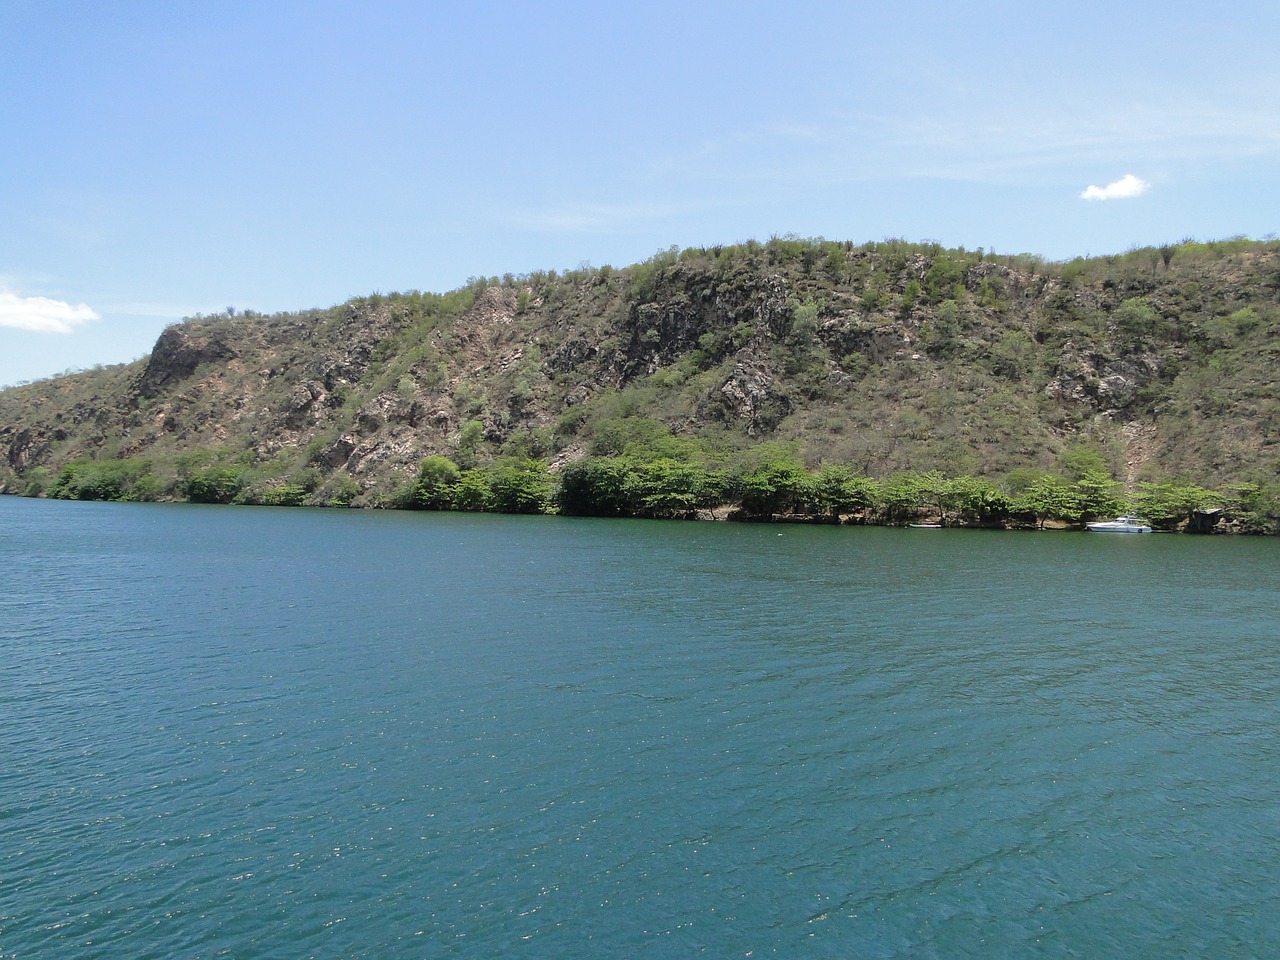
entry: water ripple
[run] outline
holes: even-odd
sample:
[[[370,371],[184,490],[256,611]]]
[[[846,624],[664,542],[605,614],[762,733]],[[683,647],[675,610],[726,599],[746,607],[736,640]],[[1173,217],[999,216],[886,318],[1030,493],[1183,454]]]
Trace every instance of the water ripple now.
[[[1280,673],[1274,667],[1276,546],[1273,542],[1155,537],[1124,545],[1089,537],[902,536],[894,531],[668,524],[0,501],[0,550],[11,573],[0,600],[0,957],[162,957],[675,956],[1268,956],[1280,949],[1280,748]]]

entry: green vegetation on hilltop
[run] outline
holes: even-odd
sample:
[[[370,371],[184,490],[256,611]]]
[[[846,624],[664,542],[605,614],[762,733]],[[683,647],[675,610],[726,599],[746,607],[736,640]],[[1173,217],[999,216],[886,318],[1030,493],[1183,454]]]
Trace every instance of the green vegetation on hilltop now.
[[[324,311],[196,317],[166,330],[148,359],[0,391],[0,490],[72,498],[403,507],[673,517],[709,512],[893,522],[929,516],[970,524],[1072,523],[1132,506],[1168,527],[1220,507],[1244,529],[1274,529],[1277,520],[1280,339],[1280,243],[1251,241],[1189,242],[1061,263],[894,240],[862,245],[787,237],[730,246],[663,251],[637,266],[477,279],[452,293],[372,295]]]

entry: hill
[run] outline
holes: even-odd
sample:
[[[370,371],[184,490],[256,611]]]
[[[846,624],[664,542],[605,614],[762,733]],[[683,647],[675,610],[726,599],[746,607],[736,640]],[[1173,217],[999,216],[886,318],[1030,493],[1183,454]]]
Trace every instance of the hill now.
[[[722,502],[755,514],[880,512],[885,503],[835,503],[809,490],[820,473],[869,481],[883,501],[885,484],[911,476],[921,490],[908,512],[948,513],[948,503],[928,485],[965,478],[1004,500],[1004,518],[1037,483],[1106,483],[1108,500],[1055,511],[1071,521],[1135,497],[1196,491],[1196,509],[1226,505],[1257,529],[1275,525],[1280,447],[1280,243],[1243,240],[1180,244],[1059,263],[893,240],[863,245],[788,237],[731,246],[664,251],[637,266],[477,279],[452,293],[374,294],[323,311],[196,316],[163,331],[149,358],[0,391],[0,492],[96,498],[235,500],[242,502],[542,509],[558,491],[562,510],[677,515]],[[665,493],[634,478],[676,468],[695,471]],[[615,503],[597,489],[604,468],[624,469]],[[784,493],[753,501],[749,484],[769,474]]]

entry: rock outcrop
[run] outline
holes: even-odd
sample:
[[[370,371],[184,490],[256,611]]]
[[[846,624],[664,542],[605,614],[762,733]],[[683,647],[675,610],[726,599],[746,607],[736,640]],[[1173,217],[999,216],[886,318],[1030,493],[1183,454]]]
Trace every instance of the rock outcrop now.
[[[222,361],[236,355],[231,342],[230,331],[218,327],[204,330],[177,324],[162,331],[138,381],[138,394],[145,398],[153,398],[193,375],[201,365]]]

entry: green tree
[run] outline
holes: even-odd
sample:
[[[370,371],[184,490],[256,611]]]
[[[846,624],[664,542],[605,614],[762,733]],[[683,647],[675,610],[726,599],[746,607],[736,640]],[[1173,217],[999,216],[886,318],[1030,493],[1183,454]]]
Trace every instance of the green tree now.
[[[1224,498],[1218,493],[1184,481],[1167,481],[1154,483],[1141,483],[1134,499],[1136,509],[1156,527],[1170,529],[1189,520],[1193,514],[1223,503]]]
[[[421,463],[411,499],[411,505],[422,509],[437,510],[448,509],[452,504],[452,493],[460,478],[461,474],[458,465],[448,458],[440,455],[424,457]]]
[[[500,513],[523,514],[537,514],[546,512],[551,503],[552,481],[546,464],[540,460],[526,459],[503,461],[489,470],[489,484],[493,500],[493,509]]]
[[[483,423],[477,420],[471,420],[464,424],[460,430],[458,445],[458,462],[462,467],[470,468],[474,466],[479,447],[483,439],[484,431]]]
[[[967,520],[973,520],[984,524],[1003,520],[1008,517],[1012,505],[1010,499],[993,485],[982,479],[967,476],[946,479],[941,495],[942,503],[947,512],[957,514]]]
[[[1280,484],[1273,481],[1261,484],[1252,482],[1240,483],[1229,489],[1231,498],[1229,504],[1231,516],[1245,532],[1272,533],[1280,531]]]
[[[871,508],[876,500],[876,483],[870,479],[857,474],[847,466],[831,464],[823,466],[814,477],[812,487],[814,512],[827,513],[833,516],[863,512]]]
[[[274,506],[302,506],[306,503],[309,492],[305,486],[295,483],[286,483],[264,486],[258,491],[253,501],[261,505]]]
[[[38,497],[44,495],[49,491],[56,479],[48,467],[36,467],[21,475],[21,495],[27,497]]]
[[[1002,480],[1003,491],[1014,501],[1045,475],[1044,471],[1029,467],[1018,467],[1009,471]]]
[[[238,466],[214,466],[194,471],[185,484],[185,491],[189,501],[197,503],[215,503],[224,504],[231,503],[238,495],[246,483],[246,468]]]
[[[83,459],[68,464],[61,469],[53,486],[49,491],[49,496],[56,499],[91,500],[102,501],[155,499],[160,487],[158,479],[150,475],[150,461],[139,459],[105,460],[100,461]]]
[[[920,474],[912,471],[898,471],[881,481],[879,485],[879,496],[877,506],[882,518],[889,523],[900,523],[917,518],[925,508],[930,499],[930,493]]]
[[[732,482],[732,492],[745,514],[754,517],[766,518],[774,515],[794,512],[800,504],[812,501],[814,497],[812,478],[797,462],[775,461],[759,468],[739,475]]]
[[[594,457],[588,456],[567,465],[560,471],[555,503],[561,513],[577,516],[631,516],[634,506],[629,494],[629,486],[632,470],[630,461],[620,457]]]
[[[927,506],[932,510],[936,510],[938,517],[945,521],[947,510],[947,500],[951,487],[951,481],[944,477],[940,472],[935,470],[916,474],[916,482],[922,506]]]
[[[719,477],[698,465],[666,458],[634,464],[628,478],[627,494],[633,506],[650,517],[685,517],[716,499],[720,491]]]
[[[1073,488],[1080,510],[1080,518],[1085,521],[1105,517],[1111,517],[1125,511],[1125,503],[1120,494],[1120,485],[1104,471],[1094,470],[1087,472],[1074,483]]]
[[[481,468],[474,468],[462,472],[452,492],[453,507],[457,510],[471,512],[488,512],[494,510],[494,498],[488,471]]]
[[[1081,507],[1075,487],[1070,481],[1058,475],[1045,474],[1028,486],[1011,504],[1013,512],[1030,514],[1034,516],[1038,527],[1042,528],[1047,519],[1078,522],[1081,515]]]

